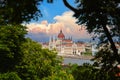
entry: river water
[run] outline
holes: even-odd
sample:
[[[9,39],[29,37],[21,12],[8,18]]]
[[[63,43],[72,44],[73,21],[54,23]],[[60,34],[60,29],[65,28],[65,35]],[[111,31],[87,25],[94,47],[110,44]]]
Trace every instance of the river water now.
[[[64,58],[63,62],[65,65],[70,64],[68,63],[81,65],[84,63],[88,63],[93,64],[93,61],[80,59],[70,58]]]

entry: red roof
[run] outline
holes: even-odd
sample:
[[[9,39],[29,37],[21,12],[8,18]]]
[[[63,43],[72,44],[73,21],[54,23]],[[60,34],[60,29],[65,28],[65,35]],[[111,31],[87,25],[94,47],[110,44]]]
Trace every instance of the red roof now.
[[[67,47],[71,47],[72,45],[72,43],[69,43],[64,45]]]
[[[69,39],[64,39],[63,42],[66,42],[71,43],[73,41]]]
[[[85,44],[83,43],[76,43],[78,47],[79,46],[80,47],[81,46],[85,46]]]
[[[59,40],[60,39],[64,39],[65,37],[63,33],[62,34],[62,29],[58,35]]]

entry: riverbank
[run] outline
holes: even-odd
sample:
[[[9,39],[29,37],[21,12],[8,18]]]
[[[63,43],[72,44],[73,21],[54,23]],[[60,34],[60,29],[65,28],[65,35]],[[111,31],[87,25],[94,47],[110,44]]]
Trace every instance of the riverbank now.
[[[58,56],[60,56],[64,58],[68,58],[77,59],[89,60],[95,57],[87,55],[68,55],[62,54],[58,54]]]
[[[83,65],[85,63],[93,64],[94,62],[90,60],[86,59],[85,61],[85,59],[73,58],[63,58],[63,63],[62,61],[63,64],[61,65],[66,65],[64,66],[71,64]]]

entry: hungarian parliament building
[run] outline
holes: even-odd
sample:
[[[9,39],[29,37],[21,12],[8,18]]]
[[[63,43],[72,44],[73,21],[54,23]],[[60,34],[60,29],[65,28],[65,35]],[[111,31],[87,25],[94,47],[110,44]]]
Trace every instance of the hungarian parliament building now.
[[[72,36],[71,38],[65,38],[65,36],[62,31],[61,29],[60,31],[56,38],[52,37],[49,39],[49,42],[43,43],[42,46],[44,48],[48,48],[50,50],[55,50],[59,53],[58,54],[73,55],[73,54],[76,55],[82,55],[82,53],[87,52],[91,52],[92,50],[92,45],[89,43],[82,42],[78,41],[79,42],[75,42],[72,40]]]
[[[66,38],[61,29],[60,31],[56,38],[52,37],[50,37],[49,42],[42,43],[42,47],[44,48],[48,48],[50,50],[56,50],[59,56],[60,55],[81,55],[86,52],[88,52],[92,54],[94,56],[97,51],[98,53],[98,50],[96,44],[94,42],[90,43],[89,41],[89,43],[78,41],[79,42],[75,42],[71,39],[73,38]],[[120,45],[117,45],[116,43],[117,50],[118,48],[118,53],[120,53]]]

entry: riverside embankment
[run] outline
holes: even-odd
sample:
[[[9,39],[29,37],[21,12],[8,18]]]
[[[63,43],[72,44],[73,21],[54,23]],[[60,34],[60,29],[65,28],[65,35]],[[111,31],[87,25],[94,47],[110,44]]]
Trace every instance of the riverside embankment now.
[[[81,55],[80,56],[76,55],[69,55],[59,54],[61,55],[57,55],[63,57],[63,64],[66,65],[71,64],[75,64],[82,65],[84,63],[88,63],[93,64],[94,62],[90,60],[95,57],[91,56]]]
[[[68,58],[77,59],[89,60],[95,57],[87,55],[68,55],[62,54],[58,54],[58,56],[60,56],[64,58]]]

